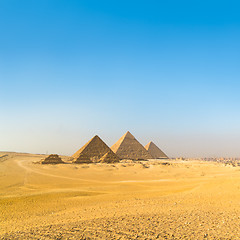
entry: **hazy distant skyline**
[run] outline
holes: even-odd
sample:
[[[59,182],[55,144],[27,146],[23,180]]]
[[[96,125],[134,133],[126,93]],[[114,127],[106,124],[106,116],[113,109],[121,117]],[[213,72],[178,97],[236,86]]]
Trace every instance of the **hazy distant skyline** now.
[[[154,142],[170,157],[179,156],[192,157],[219,156],[240,157],[240,55],[240,19],[239,10],[240,4],[236,1],[116,1],[80,1],[46,0],[33,1],[2,0],[0,4],[0,118],[0,151],[19,151],[37,153],[55,153],[71,155],[97,133],[111,147],[128,129],[144,146],[150,141]]]

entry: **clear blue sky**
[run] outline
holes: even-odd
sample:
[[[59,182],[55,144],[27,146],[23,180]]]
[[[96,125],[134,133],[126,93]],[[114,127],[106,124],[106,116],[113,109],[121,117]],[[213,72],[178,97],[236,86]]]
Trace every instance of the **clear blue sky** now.
[[[141,1],[45,0],[0,0],[0,150],[46,153],[72,154],[96,133],[110,146],[128,130],[144,145],[151,139],[170,156],[240,156],[240,26],[239,1]]]

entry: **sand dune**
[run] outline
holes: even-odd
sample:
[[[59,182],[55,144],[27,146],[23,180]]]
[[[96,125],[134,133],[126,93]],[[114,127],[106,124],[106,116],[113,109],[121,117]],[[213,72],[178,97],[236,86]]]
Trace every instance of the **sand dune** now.
[[[133,239],[226,239],[240,239],[239,227],[240,223],[240,210],[239,206],[240,198],[240,167],[227,166],[213,162],[193,161],[155,160],[140,162],[124,161],[113,164],[105,164],[101,163],[80,165],[74,164],[44,165],[33,163],[39,161],[45,156],[39,155],[8,153],[0,153],[0,239]]]

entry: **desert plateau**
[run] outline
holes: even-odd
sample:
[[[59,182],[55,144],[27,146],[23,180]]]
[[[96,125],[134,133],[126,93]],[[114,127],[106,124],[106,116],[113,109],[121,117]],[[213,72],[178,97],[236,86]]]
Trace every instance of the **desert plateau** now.
[[[61,156],[66,163],[54,165],[43,165],[38,162],[47,156],[21,153],[0,152],[0,239],[239,239],[240,211],[240,167],[222,162],[185,159],[154,160],[144,161],[122,160],[118,163],[110,164],[103,163],[83,164],[67,164],[68,157]]]

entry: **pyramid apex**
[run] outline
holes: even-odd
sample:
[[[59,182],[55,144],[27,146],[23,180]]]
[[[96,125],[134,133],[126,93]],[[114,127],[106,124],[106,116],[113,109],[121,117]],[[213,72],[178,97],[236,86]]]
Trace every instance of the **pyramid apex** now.
[[[127,131],[111,148],[114,153],[121,159],[137,159],[135,160],[144,159],[151,159],[152,157],[150,153],[141,145],[129,131]]]
[[[150,141],[150,143],[149,141],[145,147],[146,150],[148,150],[150,146],[151,144],[152,146],[152,141]]]
[[[152,141],[151,141],[145,146],[152,146],[150,145],[156,146],[156,144]]]
[[[133,135],[128,131],[124,134],[124,136],[122,137],[127,138],[135,139]]]

